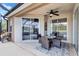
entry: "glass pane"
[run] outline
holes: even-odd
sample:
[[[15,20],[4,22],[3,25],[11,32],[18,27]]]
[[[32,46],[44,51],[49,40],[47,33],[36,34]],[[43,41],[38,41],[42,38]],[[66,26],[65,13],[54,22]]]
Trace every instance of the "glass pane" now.
[[[55,32],[59,32],[59,35],[64,37],[65,41],[67,38],[67,19],[65,18],[60,19],[52,20],[52,33]]]
[[[30,39],[30,28],[29,24],[30,20],[28,21],[27,22],[28,19],[27,18],[22,20],[23,24],[23,33],[22,31],[23,35],[23,40],[26,40]]]
[[[31,34],[31,39],[35,40],[36,39],[37,39],[38,32],[38,28],[39,22],[38,24],[38,19],[31,19],[32,23],[31,24],[31,30],[30,28],[31,32],[30,36]]]
[[[4,15],[17,5],[17,3],[0,3],[0,14]]]
[[[26,18],[22,18],[23,20],[22,19],[23,25],[23,40],[33,40],[37,39],[38,32],[38,28],[39,22],[38,24],[39,20],[37,19]]]

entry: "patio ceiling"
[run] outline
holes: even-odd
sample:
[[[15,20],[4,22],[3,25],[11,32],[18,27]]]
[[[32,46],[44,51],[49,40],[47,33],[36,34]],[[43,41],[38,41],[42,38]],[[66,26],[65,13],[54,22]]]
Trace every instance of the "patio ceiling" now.
[[[52,9],[59,11],[59,13],[68,12],[69,11],[73,11],[74,4],[70,3],[51,3],[53,4],[48,4],[44,6],[42,6],[37,9],[31,11],[26,14],[39,14],[46,15],[47,13],[48,12]]]
[[[48,12],[52,9],[59,11],[59,13],[61,13],[71,11],[72,12],[75,4],[73,3],[33,3],[31,4],[27,7],[23,9],[14,15],[15,16],[21,16],[29,14],[33,14],[38,15],[36,14],[46,15],[47,13]],[[27,3],[23,3],[25,4]],[[26,6],[27,6],[28,5],[26,5]],[[18,7],[18,9],[19,9],[19,8]],[[15,11],[16,11],[16,10],[15,9]]]

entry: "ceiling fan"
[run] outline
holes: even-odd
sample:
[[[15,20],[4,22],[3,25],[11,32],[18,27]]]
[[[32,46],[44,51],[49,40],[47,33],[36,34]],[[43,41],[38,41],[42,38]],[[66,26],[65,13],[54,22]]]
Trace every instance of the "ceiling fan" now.
[[[59,14],[59,11],[50,10],[50,12],[46,12],[50,14],[48,15],[51,17],[54,15],[59,16],[58,12]]]

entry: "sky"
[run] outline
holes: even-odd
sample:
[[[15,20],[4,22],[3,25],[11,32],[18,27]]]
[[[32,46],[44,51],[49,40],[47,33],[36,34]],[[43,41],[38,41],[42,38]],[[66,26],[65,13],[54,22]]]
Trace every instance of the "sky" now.
[[[16,3],[1,3],[3,6],[10,10],[15,6],[16,6]],[[5,10],[0,7],[0,14],[4,15],[5,14],[9,11],[7,11]]]

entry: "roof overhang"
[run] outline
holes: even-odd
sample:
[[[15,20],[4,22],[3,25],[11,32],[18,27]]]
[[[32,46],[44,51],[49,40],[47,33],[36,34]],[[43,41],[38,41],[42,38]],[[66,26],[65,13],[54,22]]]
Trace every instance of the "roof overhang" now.
[[[5,15],[6,17],[10,17],[14,15],[22,10],[27,7],[31,5],[33,3],[26,3],[24,4],[25,3],[21,4],[20,5],[15,7],[15,8]]]

